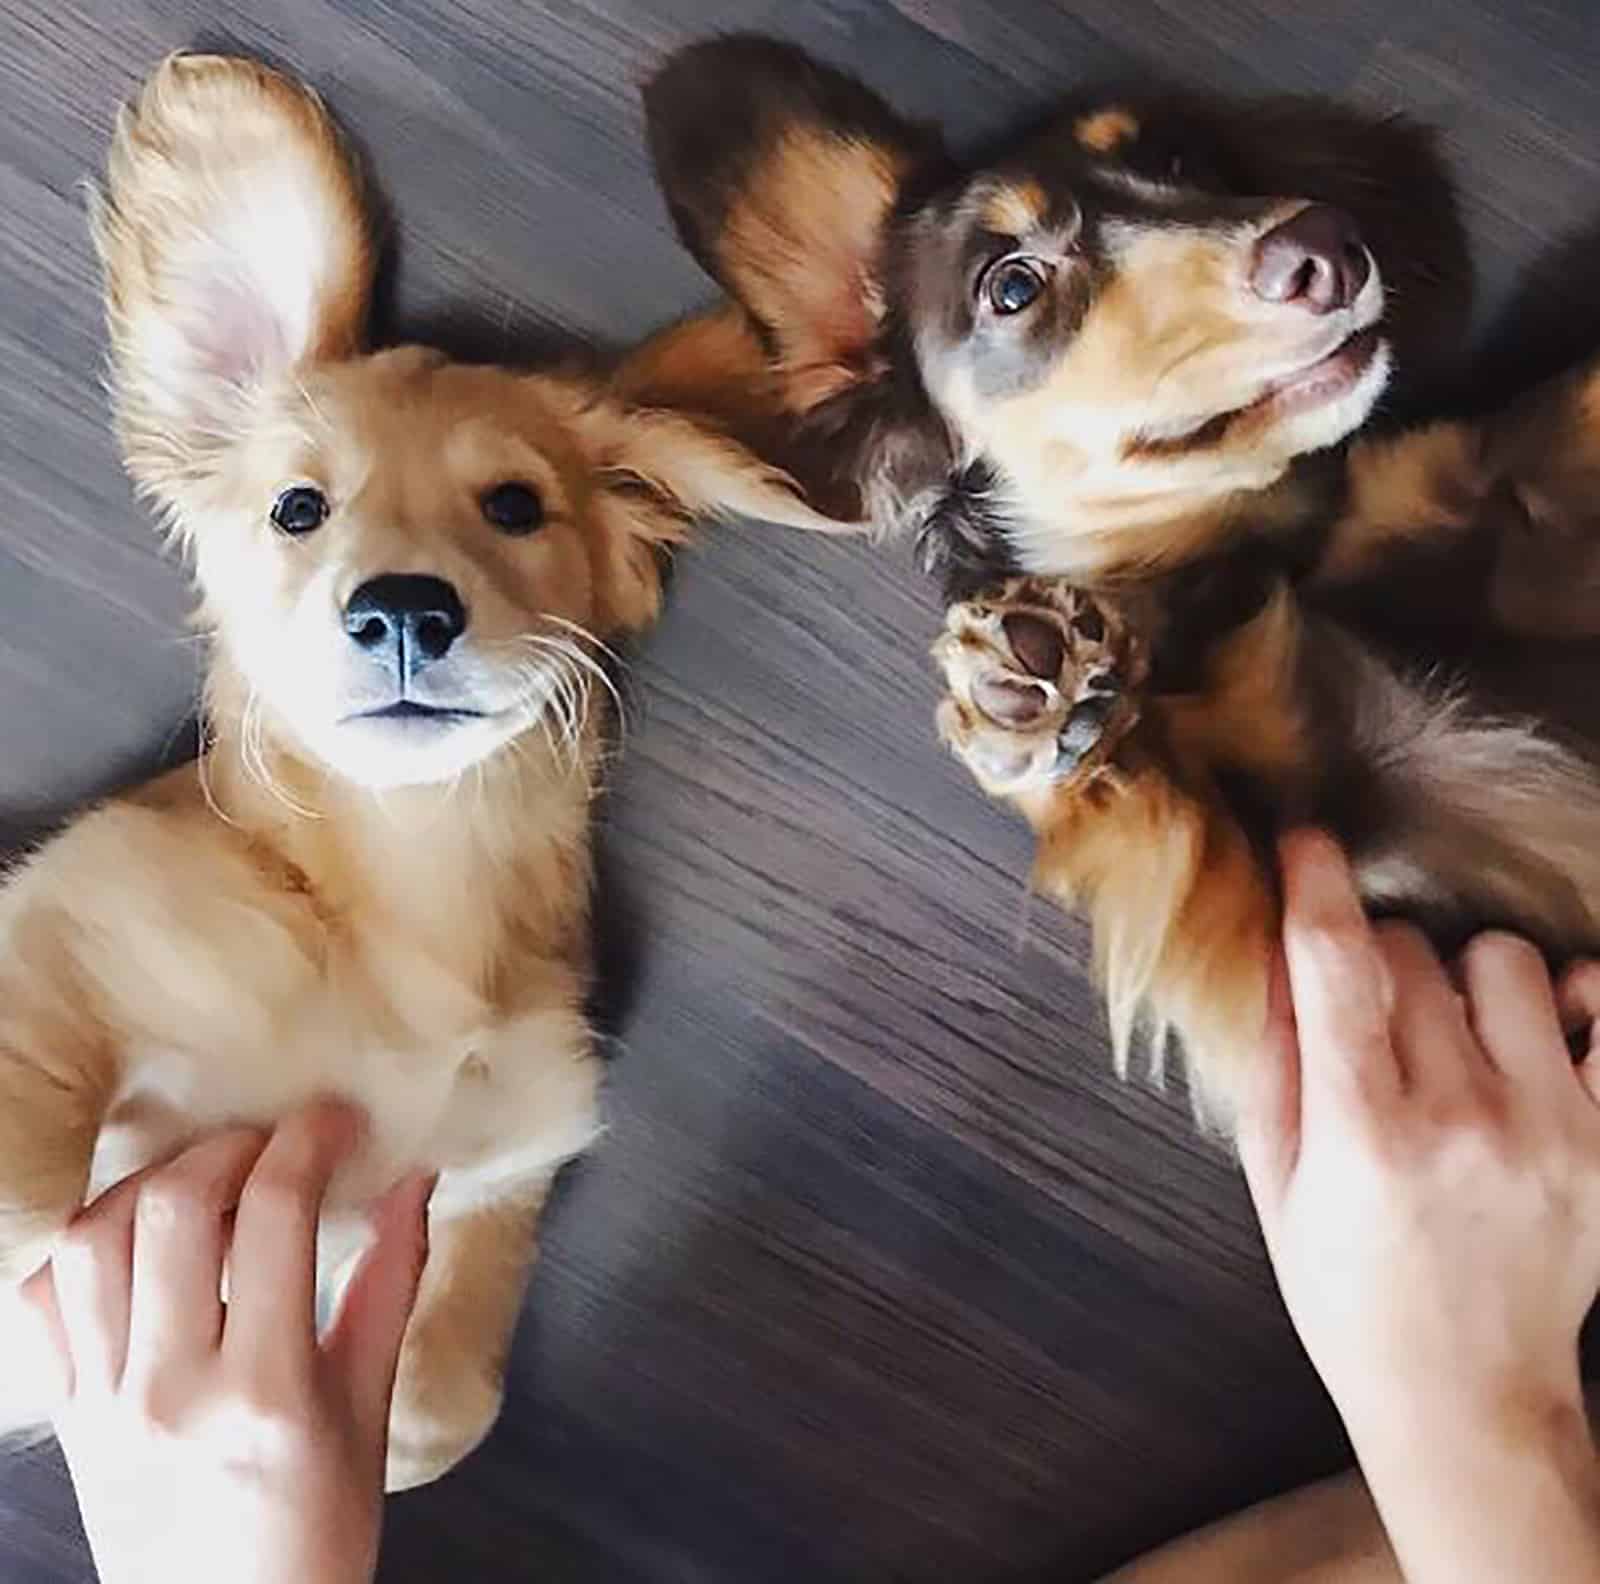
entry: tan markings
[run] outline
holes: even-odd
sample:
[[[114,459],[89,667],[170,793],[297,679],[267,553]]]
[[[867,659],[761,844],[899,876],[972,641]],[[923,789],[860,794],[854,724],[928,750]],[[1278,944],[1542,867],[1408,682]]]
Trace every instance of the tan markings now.
[[[1124,1068],[1143,1031],[1158,1058],[1170,1029],[1187,1050],[1202,1112],[1223,1124],[1231,1113],[1254,1041],[1246,1032],[1262,1028],[1276,904],[1245,831],[1230,816],[1214,782],[1218,766],[1245,768],[1280,782],[1304,774],[1310,751],[1295,691],[1301,622],[1288,592],[1281,590],[1213,653],[1202,688],[1189,697],[1140,696],[1143,672],[1137,643],[1114,667],[1142,711],[1091,775],[1062,780],[1055,771],[1058,715],[1012,729],[979,720],[965,701],[977,666],[1004,676],[1013,666],[996,623],[1009,610],[1073,607],[1077,592],[1033,578],[1008,583],[992,603],[952,607],[936,653],[949,687],[938,718],[943,736],[984,787],[1022,811],[1040,836],[1034,879],[1040,891],[1065,905],[1084,908],[1092,919],[1096,970],[1104,986],[1118,1064]],[[973,661],[968,642],[976,636],[991,644],[988,658]],[[1114,630],[1117,611],[1100,598],[1095,605]]]
[[[981,212],[982,222],[991,230],[1001,235],[1021,238],[1037,232],[1044,224],[1049,208],[1048,196],[1035,180],[1005,183],[985,197]]]
[[[1070,907],[1082,907],[1091,917],[1096,974],[1104,987],[1118,1067],[1124,1071],[1142,1031],[1158,1063],[1170,1031],[1182,1037],[1200,1110],[1224,1125],[1240,1092],[1245,1063],[1257,1047],[1250,1033],[1264,1027],[1270,946],[1276,929],[1276,904],[1246,837],[1211,789],[1185,790],[1148,762],[1115,780],[1103,779],[1083,794],[1053,789],[1019,802],[1040,835],[1033,881],[1041,892]]]
[[[1296,684],[1303,627],[1299,611],[1287,589],[1279,589],[1255,617],[1228,636],[1208,657],[1206,681],[1200,689],[1158,700],[1170,745],[1187,779],[1206,774],[1204,767],[1221,765],[1271,777],[1281,784],[1309,762],[1312,750]]]
[[[884,221],[896,196],[907,162],[888,149],[811,128],[790,131],[759,165],[733,209],[718,248],[751,311],[777,336],[786,397],[795,410],[807,410],[849,384],[859,373],[858,362],[875,338],[884,310],[878,267]]]
[[[1350,584],[1377,573],[1394,550],[1424,541],[1445,542],[1468,531],[1491,483],[1473,429],[1462,423],[1439,423],[1392,438],[1358,441],[1351,449],[1347,470],[1349,493],[1346,509],[1334,528],[1315,577],[1322,584]]]
[[[1064,336],[1034,382],[1012,395],[982,391],[959,362],[928,368],[935,394],[968,445],[999,463],[1020,510],[1019,553],[1027,570],[1081,577],[1168,565],[1206,547],[1233,522],[1240,500],[1274,486],[1298,454],[1344,437],[1351,418],[1335,405],[1283,422],[1247,409],[1263,392],[1265,374],[1323,354],[1301,316],[1285,316],[1252,296],[1243,286],[1249,238],[1225,232],[1127,229],[1110,235],[1112,272],[1075,330]]]
[[[1074,136],[1083,147],[1100,154],[1110,154],[1123,145],[1136,139],[1141,129],[1138,119],[1126,108],[1114,107],[1083,116],[1074,125]]]

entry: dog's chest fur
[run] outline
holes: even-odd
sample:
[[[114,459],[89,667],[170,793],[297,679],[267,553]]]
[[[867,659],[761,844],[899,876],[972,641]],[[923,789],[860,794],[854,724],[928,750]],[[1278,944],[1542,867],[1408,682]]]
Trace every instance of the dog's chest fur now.
[[[339,1199],[360,1200],[414,1165],[443,1170],[437,1208],[449,1211],[494,1198],[520,1180],[541,1178],[593,1137],[596,1069],[582,1007],[586,988],[586,810],[578,800],[548,805],[518,833],[507,809],[472,805],[470,791],[441,806],[441,818],[414,824],[414,808],[375,809],[364,819],[284,820],[270,833],[204,815],[192,768],[87,818],[59,843],[53,866],[68,860],[83,878],[70,911],[88,991],[123,1009],[118,1094],[96,1156],[95,1179],[107,1182],[209,1126],[231,1121],[270,1121],[316,1093],[335,1091],[361,1103],[372,1121],[369,1141],[340,1184]]]

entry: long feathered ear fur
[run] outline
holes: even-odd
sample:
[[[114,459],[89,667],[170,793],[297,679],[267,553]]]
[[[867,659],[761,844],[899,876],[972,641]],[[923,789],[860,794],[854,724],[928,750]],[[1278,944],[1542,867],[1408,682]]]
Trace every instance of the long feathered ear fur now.
[[[819,514],[806,503],[792,477],[763,460],[708,419],[628,400],[630,385],[625,369],[611,388],[600,390],[578,381],[566,384],[566,413],[598,485],[592,503],[604,548],[599,577],[602,628],[612,632],[643,628],[659,613],[663,554],[686,539],[695,520],[710,517],[744,517],[822,532],[842,532],[854,527]]]
[[[94,196],[91,221],[103,268],[117,426],[125,460],[138,485],[178,516],[265,388],[311,363],[348,357],[359,349],[370,293],[375,257],[354,164],[315,94],[255,62],[218,56],[177,55],[164,62],[117,120],[104,188]]]
[[[836,518],[887,531],[920,524],[953,470],[948,438],[904,359],[893,355],[890,304],[894,219],[902,203],[946,169],[938,133],[902,118],[864,84],[777,40],[732,35],[681,50],[651,80],[644,93],[648,137],[659,183],[683,241],[731,297],[733,307],[684,323],[635,358],[641,388],[651,397],[713,413],[745,441],[800,481],[810,501]]]
[[[778,41],[734,35],[682,49],[651,79],[644,92],[648,141],[659,182],[680,235],[702,265],[752,316],[772,352],[789,409],[807,411],[871,372],[869,359],[887,308],[884,275],[889,219],[908,179],[939,154],[937,135],[898,116],[865,85]]]

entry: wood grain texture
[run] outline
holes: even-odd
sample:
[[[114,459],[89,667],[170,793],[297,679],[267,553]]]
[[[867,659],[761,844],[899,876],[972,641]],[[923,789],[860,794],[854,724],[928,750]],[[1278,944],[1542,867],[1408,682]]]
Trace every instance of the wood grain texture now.
[[[1232,1166],[1193,1135],[1182,1098],[1113,1081],[1074,926],[1025,900],[1026,836],[969,788],[931,739],[933,600],[901,555],[755,529],[712,531],[681,562],[667,618],[636,657],[632,720],[607,819],[605,912],[615,1046],[604,1144],[563,1183],[517,1346],[504,1425],[450,1480],[391,1504],[386,1584],[512,1581],[1083,1580],[1176,1531],[1340,1463],[1343,1440],[1280,1312]],[[643,157],[635,84],[666,49],[721,27],[760,27],[790,35],[970,139],[1088,79],[1153,75],[1234,92],[1329,91],[1375,110],[1412,109],[1443,127],[1476,250],[1479,366],[1524,371],[1585,349],[1600,321],[1584,251],[1600,210],[1600,42],[1589,3],[1331,0],[1311,9],[1253,0],[640,0],[104,0],[95,4],[0,2],[0,844],[175,751],[196,678],[181,573],[163,562],[111,454],[99,382],[102,343],[79,184],[98,164],[116,103],[165,50],[193,43],[262,52],[316,82],[368,153],[396,221],[391,330],[525,350],[561,332],[623,342],[704,298],[704,282],[673,240]],[[51,1450],[0,1460],[0,1575],[10,1584],[60,1584],[90,1576],[59,1459]]]

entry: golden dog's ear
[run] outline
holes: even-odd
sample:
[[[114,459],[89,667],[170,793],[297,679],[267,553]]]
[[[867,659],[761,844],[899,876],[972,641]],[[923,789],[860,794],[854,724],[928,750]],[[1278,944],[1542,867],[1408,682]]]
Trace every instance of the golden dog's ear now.
[[[602,631],[644,628],[659,612],[663,555],[686,539],[695,520],[710,517],[744,516],[822,532],[852,531],[856,526],[821,516],[804,502],[793,479],[708,422],[681,413],[636,406],[609,394],[592,395],[571,410],[575,431],[598,483],[593,503],[600,534],[596,573]]]
[[[791,413],[809,410],[869,375],[886,305],[884,270],[889,221],[907,185],[939,158],[937,134],[900,118],[868,87],[783,43],[750,36],[734,36],[688,47],[672,57],[644,90],[649,147],[669,209],[686,244],[705,268],[751,315],[772,357],[782,400]]]
[[[355,169],[323,107],[313,92],[254,62],[217,56],[179,55],[165,61],[118,118],[104,188],[94,196],[91,220],[103,267],[118,429],[127,465],[140,485],[177,509],[244,422],[263,389],[313,362],[349,357],[359,348],[370,292],[375,257]]]

